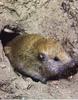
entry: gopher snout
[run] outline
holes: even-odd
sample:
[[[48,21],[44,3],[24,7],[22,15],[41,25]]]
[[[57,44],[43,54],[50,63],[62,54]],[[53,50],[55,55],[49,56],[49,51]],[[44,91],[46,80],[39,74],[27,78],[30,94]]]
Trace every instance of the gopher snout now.
[[[47,69],[48,72],[49,72],[49,76],[48,77],[50,76],[51,77],[51,76],[60,75],[63,74],[67,70],[70,68],[70,69],[76,66],[76,62],[74,60],[72,60],[64,64],[62,61],[56,61],[54,59],[52,59],[46,62],[43,63],[47,64],[45,65],[46,67],[45,69]],[[46,65],[47,65],[47,66]]]
[[[67,78],[72,75],[76,74],[78,69],[78,63],[74,60],[72,59],[71,61],[60,66],[61,67],[57,66],[59,67],[55,69],[57,69],[57,74],[58,78]]]

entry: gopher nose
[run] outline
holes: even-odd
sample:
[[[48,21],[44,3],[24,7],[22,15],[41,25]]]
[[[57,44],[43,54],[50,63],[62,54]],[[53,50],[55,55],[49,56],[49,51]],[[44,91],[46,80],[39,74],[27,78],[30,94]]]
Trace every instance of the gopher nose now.
[[[75,66],[76,64],[77,63],[73,60],[70,61],[70,62],[66,64],[69,68],[71,68]]]
[[[61,67],[59,67],[59,73],[63,73],[65,71],[69,69],[75,68],[76,66],[76,62],[73,60],[71,60],[71,61],[65,64]]]

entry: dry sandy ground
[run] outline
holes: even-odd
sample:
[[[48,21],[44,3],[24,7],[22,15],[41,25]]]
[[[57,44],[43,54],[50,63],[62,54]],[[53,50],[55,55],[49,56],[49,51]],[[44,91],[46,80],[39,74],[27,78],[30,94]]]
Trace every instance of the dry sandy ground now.
[[[35,33],[48,35],[52,36],[57,39],[64,44],[65,49],[70,53],[72,52],[72,50],[76,53],[72,53],[72,57],[74,55],[78,55],[78,1],[76,0],[0,0],[0,31],[5,25],[9,24],[10,25],[21,25],[27,33]],[[43,99],[53,99],[51,98],[58,99],[69,99],[67,98],[74,99],[72,98],[78,99],[78,73],[74,75],[72,79],[70,80],[63,79],[54,81],[50,81],[46,83],[48,84],[43,84],[39,82],[35,82],[31,80],[33,79],[27,78],[25,78],[21,75],[20,74],[18,75],[14,72],[12,67],[9,62],[8,58],[5,56],[1,43],[0,44],[0,99],[20,99],[24,100],[28,98]],[[71,45],[72,43],[73,47]]]

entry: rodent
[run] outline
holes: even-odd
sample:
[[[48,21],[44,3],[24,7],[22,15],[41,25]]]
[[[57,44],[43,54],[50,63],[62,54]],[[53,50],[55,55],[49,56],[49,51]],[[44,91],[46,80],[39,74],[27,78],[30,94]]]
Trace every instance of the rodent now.
[[[6,55],[9,59],[14,68],[15,69],[21,73],[22,73],[27,76],[32,77],[30,78],[35,79],[44,83],[50,78],[54,76],[58,75],[64,72],[64,70],[69,69],[67,68],[72,68],[75,64],[75,62],[67,53],[63,48],[61,44],[56,40],[52,38],[38,34],[23,34],[25,35],[20,35],[16,36],[16,37],[6,44],[6,46],[4,46],[4,50]]]

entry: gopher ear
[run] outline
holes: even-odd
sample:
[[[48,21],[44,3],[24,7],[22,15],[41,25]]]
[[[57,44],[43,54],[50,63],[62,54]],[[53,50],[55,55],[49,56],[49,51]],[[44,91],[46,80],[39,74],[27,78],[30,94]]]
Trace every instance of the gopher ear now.
[[[11,47],[7,46],[5,46],[4,49],[4,51],[6,55],[10,53],[11,49]]]

